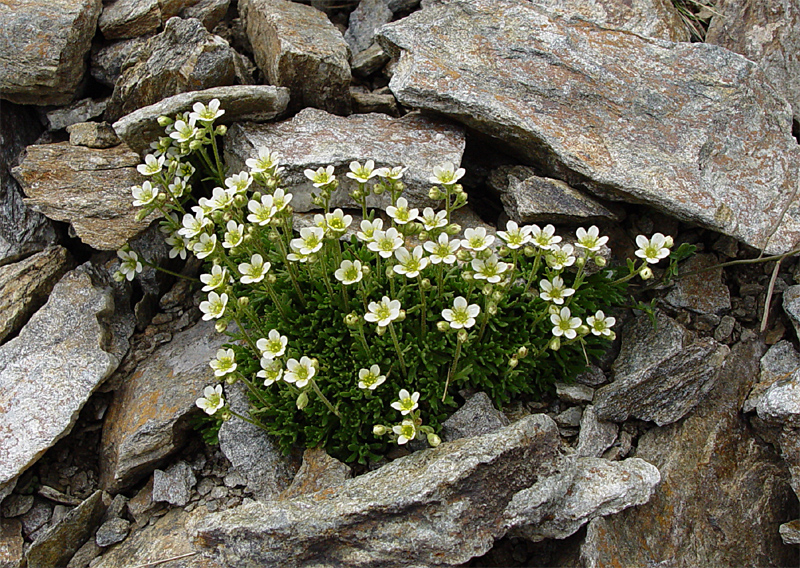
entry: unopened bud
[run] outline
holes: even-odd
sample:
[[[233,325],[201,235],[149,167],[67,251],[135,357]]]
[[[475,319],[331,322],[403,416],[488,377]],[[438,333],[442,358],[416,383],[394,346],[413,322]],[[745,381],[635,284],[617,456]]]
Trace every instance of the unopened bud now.
[[[442,440],[441,439],[437,434],[433,433],[429,433],[427,436],[427,440],[430,446],[432,447],[436,447],[441,444]]]
[[[494,302],[498,303],[502,300],[503,296],[502,292],[498,290],[495,290],[492,294],[491,298]]]
[[[224,214],[222,211],[216,210],[211,213],[211,218],[215,224],[219,225],[223,225],[225,224],[224,219]]]
[[[459,261],[463,262],[467,262],[471,260],[472,258],[472,254],[469,250],[463,249],[461,249],[457,251],[456,256]]]
[[[426,278],[425,278],[420,282],[420,286],[423,291],[427,291],[431,289],[432,285],[430,279]]]
[[[144,220],[144,219],[150,212],[149,210],[145,209],[144,210],[140,210],[136,215],[135,217],[136,221],[140,222]]]
[[[554,351],[558,351],[560,349],[561,345],[561,341],[560,337],[555,337],[550,341],[549,346],[549,348]]]
[[[123,282],[126,278],[125,274],[124,274],[120,271],[116,271],[113,275],[113,279],[118,282]]]
[[[492,316],[496,315],[498,310],[497,305],[493,303],[490,303],[487,308],[487,313]]]
[[[245,296],[241,296],[243,297],[238,298],[238,305],[243,308],[245,308],[249,305],[250,301],[249,297]]]
[[[607,339],[611,341],[615,340],[616,336],[616,334],[614,331],[610,331],[610,334],[606,336]]]
[[[345,324],[349,327],[357,327],[361,318],[354,312],[350,312],[352,313],[345,315],[344,320]]]
[[[579,256],[575,259],[575,266],[579,268],[584,266],[586,261],[585,257]]]
[[[429,240],[429,233],[426,231],[423,230],[419,232],[419,238],[421,241],[425,241]]]
[[[440,321],[438,322],[437,323],[437,327],[438,331],[443,332],[447,332],[450,328],[450,324],[446,321]]]
[[[503,257],[507,257],[510,253],[510,249],[506,246],[501,246],[498,250],[497,252],[498,256]]]
[[[270,284],[275,284],[277,280],[277,278],[273,273],[272,275],[271,273],[266,275],[265,280]]]
[[[560,311],[558,306],[554,304],[549,304],[548,309],[549,316],[550,315],[557,315],[561,312]]]
[[[397,318],[397,321],[400,322],[404,321],[406,318],[406,311],[403,309],[401,309]]]
[[[224,409],[220,415],[221,419],[226,422],[230,420],[233,416],[232,412],[228,409]]]
[[[391,279],[395,277],[396,275],[395,270],[394,272],[393,266],[387,266],[385,272],[387,278]]]
[[[296,405],[298,410],[302,410],[308,405],[309,399],[307,394],[304,390],[303,392],[301,392],[296,401]]]
[[[493,290],[493,286],[489,283],[488,283],[482,288],[482,293],[484,296],[488,296],[492,295]]]
[[[234,385],[238,380],[238,376],[235,374],[228,374],[225,379],[225,382],[229,385]]]
[[[468,339],[468,333],[464,328],[460,329],[457,335],[458,341],[461,343],[466,343]]]
[[[597,254],[594,258],[594,262],[597,267],[602,268],[606,266],[607,262],[606,258],[602,256],[598,255]]]
[[[165,127],[169,125],[173,124],[173,119],[167,116],[159,116],[157,120],[159,125],[162,127]]]
[[[493,256],[493,252],[490,248],[486,248],[486,249],[479,251],[475,253],[475,257],[482,260],[486,260]]]
[[[370,274],[371,274],[372,269],[370,265],[366,264],[365,264],[363,265],[362,266],[362,272],[365,277]]]
[[[311,365],[314,369],[318,370],[319,368],[319,361],[317,357],[311,359]]]
[[[469,271],[466,271],[462,273],[462,279],[467,282],[472,282],[474,279],[474,273]]]
[[[198,149],[202,148],[203,144],[202,141],[198,140],[194,140],[189,143],[189,148],[194,151],[198,150]]]
[[[672,248],[674,244],[674,242],[672,236],[666,236],[665,239],[664,246],[668,248]]]
[[[510,358],[508,365],[512,369],[517,367],[519,362],[518,358],[515,355]]]
[[[364,196],[364,195],[363,191],[359,189],[354,189],[350,194],[351,198],[356,201],[357,201],[361,200]]]
[[[579,335],[584,336],[589,334],[590,333],[590,329],[587,325],[583,324],[582,324],[576,330]]]
[[[437,186],[433,186],[429,191],[428,195],[430,199],[435,200],[441,200],[444,196],[441,190]]]
[[[456,223],[451,223],[445,228],[445,232],[450,236],[452,236],[456,235],[460,233],[462,228],[460,224]]]
[[[527,357],[527,356],[529,352],[527,347],[525,346],[521,346],[517,351],[516,356],[521,359]]]
[[[384,326],[378,326],[376,330],[376,332],[378,336],[382,336],[385,335],[387,328]]]
[[[649,266],[645,266],[640,269],[639,274],[640,276],[643,280],[647,280],[653,278],[653,274],[652,270]]]
[[[385,435],[388,431],[387,427],[383,425],[378,424],[373,426],[373,434],[376,436],[381,436]]]
[[[458,194],[462,194],[464,191],[463,186],[460,184],[455,184],[452,188],[453,193]]]
[[[221,320],[215,323],[215,330],[219,333],[224,333],[227,329],[228,325],[227,321]]]
[[[382,183],[378,183],[373,186],[372,191],[375,195],[382,195],[386,190],[386,186]]]
[[[252,198],[254,200],[260,202],[261,199],[263,195],[260,191],[257,191],[253,193]]]
[[[223,136],[227,133],[227,126],[225,125],[218,125],[215,130],[215,134]]]
[[[241,194],[236,194],[238,195],[235,195],[233,200],[234,204],[235,207],[240,208],[244,207],[247,204],[248,200],[245,196]]]
[[[527,257],[533,257],[536,253],[536,249],[532,246],[528,245],[523,248],[523,254]]]

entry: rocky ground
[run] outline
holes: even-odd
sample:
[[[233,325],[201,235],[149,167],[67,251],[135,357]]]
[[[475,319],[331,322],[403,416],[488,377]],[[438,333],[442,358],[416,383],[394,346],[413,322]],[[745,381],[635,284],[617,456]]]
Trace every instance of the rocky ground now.
[[[693,35],[667,0],[384,0],[291,2],[282,0],[55,0],[0,3],[0,205],[0,567],[485,566],[798,566],[800,537],[800,352],[800,267],[793,256],[754,265],[734,262],[790,252],[800,240],[800,99],[800,1],[721,0],[699,15]],[[483,393],[463,392],[464,406],[445,424],[438,449],[396,453],[384,463],[352,468],[315,449],[284,457],[261,431],[235,419],[222,425],[218,445],[207,445],[193,428],[198,393],[214,379],[207,362],[226,339],[200,318],[201,293],[187,281],[146,270],[131,284],[114,283],[115,251],[127,241],[174,272],[196,277],[200,264],[171,259],[155,224],[136,219],[129,187],[141,181],[135,167],[158,131],[157,118],[215,98],[226,108],[225,158],[235,172],[263,144],[282,154],[299,213],[313,209],[304,169],[332,163],[343,173],[351,160],[375,159],[378,165],[404,165],[411,204],[426,205],[429,171],[444,160],[463,165],[472,208],[459,222],[493,229],[506,221],[555,223],[565,236],[581,225],[597,224],[610,238],[611,261],[632,257],[636,235],[659,231],[698,248],[682,271],[713,269],[640,292],[636,298],[656,306],[656,328],[641,310],[621,310],[618,339],[602,360],[543,400],[521,400],[498,411]],[[243,394],[230,388],[227,397],[243,409]]]

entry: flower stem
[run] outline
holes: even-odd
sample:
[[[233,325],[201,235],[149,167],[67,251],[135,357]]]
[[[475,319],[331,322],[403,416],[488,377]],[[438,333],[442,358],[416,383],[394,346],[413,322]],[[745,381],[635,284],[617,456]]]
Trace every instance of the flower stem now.
[[[450,367],[448,373],[446,381],[442,398],[442,402],[444,402],[446,398],[450,381],[455,372],[459,359],[461,351],[462,343],[461,339],[457,339],[457,343],[456,350],[454,356],[453,362]]]
[[[425,292],[422,287],[422,280],[421,275],[417,279],[418,284],[421,303],[421,318],[420,322],[421,326],[421,333],[423,340],[426,334],[427,329],[426,314],[427,305],[426,304]]]
[[[341,415],[339,413],[321,391],[318,386],[315,380],[313,378],[309,381],[315,393],[319,396],[322,401],[334,415],[341,419]]]
[[[405,361],[392,323],[390,322],[388,326],[401,366],[402,371],[404,376],[407,376],[407,371]]]
[[[262,424],[250,418],[248,418],[236,412],[229,408],[228,409],[232,416],[233,416],[244,421],[253,425],[265,431],[268,431],[266,427]]]

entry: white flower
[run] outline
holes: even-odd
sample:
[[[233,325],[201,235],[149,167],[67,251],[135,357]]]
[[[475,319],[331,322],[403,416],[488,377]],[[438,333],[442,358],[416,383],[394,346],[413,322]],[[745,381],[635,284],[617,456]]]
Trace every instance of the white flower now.
[[[304,173],[306,177],[312,181],[314,186],[318,188],[331,184],[335,180],[334,169],[334,165],[329,165],[325,168],[320,167],[315,171],[307,168]]]
[[[352,215],[344,215],[342,209],[338,208],[334,212],[325,214],[325,221],[328,229],[329,229],[336,234],[341,234],[349,227],[352,222]]]
[[[497,256],[493,254],[486,260],[478,259],[472,259],[471,264],[472,268],[475,272],[474,279],[484,280],[493,284],[502,281],[502,276],[510,266],[508,263],[500,262]]]
[[[574,264],[576,259],[574,255],[574,249],[572,245],[568,244],[561,246],[554,244],[552,244],[546,257],[546,261],[549,267],[555,270],[561,270]]]
[[[180,235],[188,239],[192,239],[204,231],[205,227],[211,223],[209,218],[208,220],[202,211],[198,211],[193,215],[188,213],[184,215],[182,223],[182,228],[178,230]]]
[[[419,216],[419,212],[417,208],[409,209],[408,207],[408,203],[406,199],[401,196],[397,201],[397,206],[390,206],[386,208],[386,213],[398,224],[406,224],[414,220]]]
[[[653,264],[657,263],[662,259],[670,255],[668,238],[660,233],[655,233],[649,241],[644,235],[637,236],[636,243],[639,248],[635,253],[635,255],[646,260],[646,262]]]
[[[576,330],[581,324],[580,318],[576,317],[572,317],[569,308],[563,306],[559,313],[550,315],[551,321],[554,325],[552,332],[554,336],[558,337],[562,335],[568,339],[574,339],[577,335]]]
[[[250,263],[242,263],[238,265],[238,270],[242,276],[241,279],[242,284],[246,284],[257,283],[262,281],[271,268],[271,262],[264,262],[263,257],[259,254],[254,254],[251,258]]]
[[[320,250],[323,245],[324,230],[319,227],[305,227],[300,230],[300,238],[292,239],[291,243],[292,247],[297,249],[302,255],[310,255]]]
[[[251,185],[253,180],[252,176],[246,172],[241,172],[238,174],[232,175],[225,180],[225,185],[232,194],[244,194]]]
[[[398,396],[399,400],[390,404],[393,408],[400,411],[402,415],[407,415],[418,407],[418,402],[420,395],[418,391],[411,394],[405,389],[400,389]]]
[[[604,335],[609,337],[612,333],[611,327],[616,323],[616,319],[613,317],[606,317],[603,311],[597,311],[594,316],[590,316],[586,318],[586,322],[590,329],[593,335],[599,336]]]
[[[206,233],[201,234],[199,239],[193,246],[193,251],[198,259],[204,259],[213,253],[216,247],[217,241],[217,235],[212,235],[210,236]]]
[[[258,153],[258,158],[250,158],[245,161],[248,168],[250,168],[252,173],[262,173],[266,172],[271,173],[276,167],[282,158],[277,152],[272,152],[265,147],[260,147]]]
[[[406,419],[399,425],[394,425],[392,429],[394,433],[398,435],[397,443],[401,445],[405,444],[416,437],[416,427],[414,421],[410,419]]]
[[[461,168],[456,169],[452,163],[446,162],[433,168],[433,176],[429,178],[429,182],[435,184],[450,185],[454,184],[465,174],[465,170]]]
[[[157,158],[152,154],[148,154],[145,158],[145,164],[141,164],[137,166],[137,170],[141,175],[149,176],[157,174],[161,172],[165,161],[165,156],[161,156]]]
[[[559,236],[555,235],[555,226],[549,224],[542,229],[537,225],[531,225],[531,235],[533,244],[544,250],[549,250],[554,245],[563,239]]]
[[[467,228],[464,232],[465,239],[461,241],[461,246],[466,249],[472,250],[478,252],[486,249],[494,242],[495,238],[493,235],[487,235],[486,229],[481,227],[482,228]]]
[[[271,359],[276,359],[284,354],[288,343],[288,338],[280,334],[276,329],[272,329],[268,334],[268,338],[261,338],[256,342],[256,346],[260,351],[262,356]]]
[[[386,179],[397,180],[402,179],[404,172],[409,168],[401,166],[395,166],[397,167],[387,168],[389,167],[380,168],[375,172],[378,176]]]
[[[591,226],[587,232],[583,227],[577,229],[576,234],[578,241],[575,245],[588,251],[597,252],[608,240],[607,236],[599,237],[599,230],[597,226]]]
[[[363,278],[362,263],[358,260],[353,261],[343,260],[339,268],[334,273],[334,277],[345,285],[349,285],[360,282]]]
[[[366,183],[368,180],[377,175],[377,171],[374,170],[374,160],[369,160],[362,166],[359,162],[355,161],[351,162],[349,167],[351,171],[346,174],[346,176],[361,183]]]
[[[201,282],[205,284],[201,291],[209,292],[218,288],[227,281],[227,275],[228,277],[227,269],[223,268],[219,265],[214,265],[210,274],[204,274],[200,276]]]
[[[273,195],[262,195],[260,202],[252,199],[248,203],[248,210],[252,212],[246,217],[249,222],[263,226],[268,224],[278,209],[274,206]]]
[[[302,356],[299,362],[293,358],[289,359],[286,364],[287,368],[284,378],[285,382],[293,383],[299,388],[305,387],[311,379],[315,376],[316,370],[312,360],[306,356]]]
[[[169,252],[169,258],[171,259],[180,256],[181,259],[185,260],[187,256],[187,240],[176,231],[166,238],[165,242],[172,247]]]
[[[447,211],[443,210],[436,212],[431,207],[426,207],[422,213],[421,220],[426,231],[431,231],[443,227],[447,225],[447,218],[446,220]]]
[[[467,301],[464,297],[459,296],[454,299],[453,309],[446,309],[442,310],[442,316],[449,324],[452,329],[471,328],[476,322],[475,318],[480,314],[480,307],[476,304],[468,305]]]
[[[498,236],[505,241],[509,249],[518,249],[528,244],[531,240],[531,235],[532,227],[530,226],[519,227],[515,221],[508,221],[506,227],[506,231],[498,231]]]
[[[395,250],[403,245],[403,239],[395,228],[392,227],[385,231],[379,230],[375,230],[373,234],[373,241],[368,243],[368,248],[373,251],[377,252],[383,258],[388,258],[392,256]]]
[[[267,357],[261,357],[260,364],[263,369],[257,372],[257,377],[264,379],[264,386],[269,386],[277,381],[281,379],[284,371],[280,361],[275,360]]]
[[[170,137],[180,143],[191,142],[200,131],[195,127],[196,119],[190,116],[190,118],[188,123],[182,120],[179,120],[174,123],[174,131],[170,133]]]
[[[198,201],[197,205],[192,207],[191,210],[197,215],[201,215],[205,216],[210,214],[213,210],[212,204],[209,199],[205,197],[201,197]]]
[[[420,273],[429,263],[429,259],[423,257],[423,247],[418,245],[410,252],[404,248],[400,248],[395,251],[395,256],[399,263],[393,267],[394,272],[404,275],[409,278],[417,277]]]
[[[372,221],[366,220],[362,220],[360,224],[361,231],[357,232],[356,235],[362,242],[368,243],[374,241],[374,233],[377,231],[381,231],[383,227],[383,220],[379,218]]]
[[[209,415],[213,415],[224,406],[225,402],[222,396],[222,385],[217,385],[216,387],[206,386],[203,393],[204,397],[196,399],[196,405]]]
[[[283,189],[279,188],[275,190],[272,196],[273,200],[273,204],[277,212],[283,211],[288,205],[291,201],[294,195],[290,193],[286,193]]]
[[[215,376],[222,377],[235,371],[237,367],[235,360],[235,355],[233,349],[219,349],[216,354],[216,358],[212,360],[209,364],[214,371]]]
[[[168,185],[169,192],[173,197],[178,198],[182,197],[186,193],[188,186],[186,179],[176,176],[173,181],[173,182]]]
[[[158,186],[153,186],[150,181],[146,181],[140,186],[131,186],[132,194],[134,198],[133,205],[136,206],[144,206],[153,203],[159,194]]]
[[[455,254],[461,245],[461,241],[457,239],[450,241],[446,232],[439,235],[437,242],[431,241],[424,242],[424,249],[430,253],[430,262],[434,264],[444,263],[450,265],[454,264],[456,260]]]
[[[389,325],[393,321],[399,317],[401,305],[399,300],[391,300],[384,295],[380,303],[375,302],[371,302],[368,307],[369,311],[363,318],[367,321],[375,323],[380,327],[384,327]]]
[[[203,315],[202,319],[207,321],[213,319],[218,319],[224,315],[229,297],[226,293],[220,295],[213,291],[208,293],[208,300],[201,302],[199,308],[204,315]]]
[[[243,241],[245,228],[243,224],[239,224],[233,220],[229,220],[226,225],[226,231],[224,235],[223,247],[227,249],[231,249],[240,245]]]
[[[290,244],[292,252],[287,255],[287,259],[292,262],[296,262],[305,263],[311,260],[311,255],[301,253],[299,248],[297,247],[294,239]]]
[[[132,281],[137,274],[143,271],[143,264],[139,261],[137,253],[132,251],[119,250],[117,254],[121,261],[119,270],[128,281]]]
[[[212,122],[217,118],[221,116],[225,113],[225,110],[220,109],[220,101],[216,98],[211,100],[207,107],[200,102],[196,102],[193,106],[193,111],[195,112],[190,113],[190,118],[204,122]]]
[[[552,302],[559,305],[563,304],[565,299],[575,293],[575,290],[565,286],[563,279],[559,276],[555,276],[552,281],[552,282],[543,278],[540,283],[541,290],[540,295],[541,300]]]
[[[373,364],[369,369],[364,368],[360,369],[358,376],[359,378],[358,387],[362,389],[374,390],[386,380],[386,376],[381,374],[380,368],[377,364]]]
[[[176,170],[176,174],[181,177],[188,182],[188,179],[196,172],[196,168],[192,164],[188,162],[181,162]]]

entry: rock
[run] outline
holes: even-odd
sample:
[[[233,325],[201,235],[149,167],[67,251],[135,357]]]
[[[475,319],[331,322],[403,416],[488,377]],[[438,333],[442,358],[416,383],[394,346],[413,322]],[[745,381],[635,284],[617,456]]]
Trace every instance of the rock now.
[[[162,460],[181,448],[192,428],[186,423],[191,414],[198,412],[195,402],[204,387],[217,382],[208,363],[227,340],[227,336],[216,333],[213,322],[200,322],[188,330],[175,334],[171,341],[157,348],[150,357],[140,363],[134,372],[115,393],[106,414],[101,445],[101,486],[114,493],[129,487],[157,467]]]
[[[718,45],[740,54],[750,60],[759,64],[772,84],[793,106],[795,120],[800,120],[800,63],[796,55],[800,49],[800,39],[796,32],[800,24],[800,4],[795,0],[769,0],[761,2],[749,0],[725,0],[714,5],[714,13],[704,40],[708,43]]]
[[[788,468],[790,476],[790,484],[796,495],[800,495],[800,430],[784,426],[779,436],[778,441],[781,451],[781,455]]]
[[[361,0],[355,10],[350,13],[348,30],[343,35],[353,54],[358,54],[370,47],[373,42],[376,30],[383,25],[391,21],[393,14],[389,8],[387,0]]]
[[[7,568],[21,568],[23,559],[23,547],[24,541],[21,532],[21,524],[19,520],[13,519],[2,519],[0,522],[0,566]]]
[[[640,316],[623,331],[621,351],[614,365],[614,382],[597,390],[594,400],[595,411],[599,419],[621,422],[631,417],[652,421],[661,426],[680,420],[701,402],[704,397],[713,389],[730,348],[710,338],[694,339],[687,330],[659,311],[655,328],[647,315]]]
[[[618,220],[618,216],[596,200],[571,187],[562,181],[536,176],[533,169],[525,166],[503,166],[492,172],[488,179],[489,186],[499,193],[506,213],[510,219],[518,223],[546,222],[563,223],[576,223]]]
[[[618,432],[618,426],[612,422],[598,420],[594,407],[590,405],[585,408],[580,419],[580,429],[576,451],[577,455],[583,457],[599,457],[609,448],[613,445],[617,438]]]
[[[577,383],[593,387],[597,387],[609,382],[603,370],[595,365],[589,365],[585,371],[577,376],[575,380]]]
[[[449,441],[491,433],[509,425],[509,421],[504,414],[496,409],[486,393],[478,392],[468,399],[462,407],[458,409],[455,413],[442,423],[442,439]]]
[[[303,495],[308,495],[319,491],[332,489],[339,486],[352,477],[352,472],[349,466],[330,456],[321,448],[315,449],[305,449],[302,464],[293,479],[290,486],[280,495],[280,499],[291,499]]]
[[[386,114],[393,117],[399,117],[399,111],[397,106],[397,102],[391,94],[384,95],[375,93],[355,91],[351,89],[351,93],[353,104],[353,112],[357,114],[380,113]]]
[[[57,240],[56,232],[51,221],[44,216],[31,210],[24,204],[22,191],[17,182],[11,175],[11,168],[17,164],[17,158],[27,145],[32,144],[43,131],[35,113],[29,108],[5,102],[0,105],[0,265],[16,261],[30,254],[40,251]]]
[[[5,62],[0,72],[0,98],[20,104],[51,105],[64,105],[71,101],[82,79],[86,68],[84,59],[90,48],[96,25],[102,7],[101,0],[55,0],[46,4],[35,0],[22,0],[0,5],[0,18],[4,23],[0,36],[0,60]]]
[[[66,129],[70,136],[69,143],[74,146],[81,146],[98,149],[104,149],[113,147],[122,143],[109,123],[85,122],[71,125]]]
[[[148,36],[114,42],[105,46],[93,48],[90,61],[90,73],[93,78],[102,84],[112,88],[122,73],[122,68],[128,58],[135,62],[139,54],[147,44]]]
[[[555,420],[559,426],[566,428],[577,428],[580,424],[583,411],[581,407],[577,406],[573,406],[554,417]]]
[[[34,496],[14,493],[2,501],[2,517],[9,518],[20,516],[25,514],[32,508],[34,501]]]
[[[82,500],[76,497],[64,493],[46,485],[42,485],[37,490],[37,494],[43,497],[49,501],[63,505],[76,506],[80,504]]]
[[[556,383],[556,393],[559,399],[572,404],[582,404],[591,403],[594,397],[595,391],[594,389],[586,385],[578,383],[572,384],[560,383]]]
[[[216,97],[220,102],[220,108],[225,109],[225,114],[217,120],[214,124],[229,124],[242,121],[263,122],[272,120],[285,112],[289,99],[288,89],[262,85],[238,85],[195,91],[171,96],[152,105],[141,108],[119,119],[113,126],[117,134],[136,152],[141,153],[148,149],[151,142],[157,141],[160,136],[164,136],[164,128],[158,125],[158,118],[163,115],[174,117],[178,113],[190,111],[196,102],[206,104]]]
[[[90,264],[84,264],[64,276],[54,288],[46,304],[33,315],[17,336],[0,347],[0,405],[4,410],[0,418],[0,486],[6,485],[40,457],[51,446],[70,431],[82,407],[97,387],[116,369],[128,347],[128,340],[133,330],[131,317],[120,306],[115,307],[112,292],[93,271]]]
[[[544,174],[603,197],[646,204],[680,219],[724,233],[771,254],[789,251],[800,236],[800,203],[793,201],[800,167],[800,149],[792,135],[791,106],[767,84],[763,73],[756,64],[717,46],[697,43],[670,43],[599,27],[584,20],[552,18],[530,3],[519,0],[453,0],[444,5],[430,7],[381,28],[377,37],[388,54],[400,58],[389,86],[402,105],[446,114],[481,132],[497,138],[527,163],[540,165]],[[776,214],[789,207],[773,236]]]
[[[333,165],[340,185],[332,198],[332,207],[355,206],[348,194],[357,187],[356,183],[345,175],[352,161],[375,160],[375,167],[408,166],[402,179],[406,186],[404,195],[412,206],[433,205],[428,195],[433,167],[447,161],[459,165],[465,146],[465,133],[461,127],[412,113],[397,120],[381,114],[355,115],[343,118],[315,109],[304,109],[287,122],[261,125],[236,124],[230,129],[226,138],[225,158],[233,173],[246,169],[245,160],[257,155],[259,147],[266,147],[282,155],[282,163],[286,168],[284,179],[294,195],[292,205],[296,211],[304,212],[314,208],[311,202],[311,193],[316,189],[303,173],[305,169]],[[390,204],[388,195],[368,198],[369,207],[384,207]]]
[[[52,247],[16,263],[0,267],[0,343],[20,329],[32,314],[42,306],[56,283],[70,267],[71,260],[67,251],[62,247]]]
[[[230,0],[201,0],[194,5],[186,7],[181,13],[182,18],[194,18],[200,21],[206,29],[210,31],[214,29],[226,15],[230,4]]]
[[[800,355],[789,341],[783,340],[772,346],[768,350],[760,360],[760,370],[759,381],[753,388],[743,406],[742,410],[746,413],[754,411],[758,405],[762,395],[778,380],[787,379],[800,368]]]
[[[77,550],[65,568],[87,568],[93,560],[101,554],[102,550],[95,542],[93,539],[89,539],[86,543]]]
[[[128,59],[115,86],[106,111],[106,120],[111,122],[142,107],[154,104],[166,98],[180,93],[230,85],[240,82],[247,82],[239,56],[225,40],[208,32],[199,21],[173,18],[166,22],[163,32],[149,39],[137,54]]]
[[[722,282],[722,267],[712,270],[707,270],[698,274],[687,276],[676,281],[674,286],[666,296],[666,301],[673,306],[679,308],[685,308],[700,314],[717,314],[731,308],[730,293],[728,287]],[[699,254],[691,258],[682,265],[682,273],[707,269],[720,263],[715,254]]]
[[[60,108],[47,112],[45,116],[47,121],[49,130],[54,131],[62,130],[74,124],[85,122],[101,116],[106,109],[107,101],[104,99],[96,101],[90,98],[87,98],[76,102],[66,107]]]
[[[795,520],[790,522],[782,524],[779,529],[780,534],[784,544],[791,545],[795,545],[800,544],[800,520]]]
[[[106,40],[134,38],[156,31],[161,26],[161,12],[158,0],[112,0],[112,2],[105,5],[102,13],[99,19],[98,26]]]
[[[549,538],[563,539],[573,534],[583,525],[595,518],[613,514],[633,506],[647,503],[661,479],[658,469],[641,459],[633,458],[620,462],[611,462],[602,458],[585,457],[581,458],[568,458],[558,465],[558,473],[541,479],[528,488],[518,492],[509,504],[504,514],[507,526],[515,528],[512,534],[537,542]]]
[[[319,108],[335,114],[348,115],[351,107],[349,89],[351,78],[347,45],[338,29],[329,21],[325,14],[309,6],[283,0],[249,0],[239,4],[239,10],[246,33],[252,46],[256,64],[270,84],[289,88],[291,93],[290,110],[296,111],[308,106]]]
[[[30,540],[34,540],[33,536],[49,522],[53,514],[53,506],[43,501],[37,501],[32,508],[21,517],[23,535]]]
[[[787,377],[776,380],[759,398],[756,408],[759,418],[767,422],[786,427],[800,428],[800,370],[795,370]]]
[[[787,314],[795,329],[797,336],[800,337],[800,285],[795,285],[786,289],[783,294],[783,308],[786,314]]]
[[[362,77],[367,77],[381,68],[391,59],[377,43],[373,43],[370,47],[353,56],[351,62],[351,69],[353,73]]]
[[[191,492],[197,481],[192,470],[190,465],[183,461],[172,465],[165,471],[155,469],[153,476],[153,487],[152,500],[155,502],[166,502],[174,506],[181,507],[185,506],[188,502],[191,496]]]
[[[152,497],[154,478],[151,476],[146,485],[138,491],[136,495],[127,502],[127,511],[136,523],[139,528],[147,524],[153,514],[158,510],[164,508],[164,504],[154,502]]]
[[[729,339],[735,328],[736,320],[732,316],[726,315],[721,318],[719,325],[715,328],[713,338],[719,342],[725,342]]]
[[[39,535],[26,553],[27,564],[28,568],[50,568],[54,566],[65,566],[78,549],[89,539],[98,526],[106,508],[102,491],[97,491],[78,506],[73,509],[59,522],[49,528]]]
[[[219,441],[220,449],[236,470],[247,479],[247,488],[257,499],[268,500],[276,498],[289,484],[296,470],[281,453],[277,442],[260,428],[238,419],[233,419],[223,423],[219,431]],[[250,404],[243,386],[243,384],[232,388],[226,385],[225,391],[228,402],[233,410],[244,416],[249,415]]]
[[[135,169],[141,162],[139,156],[124,145],[106,149],[91,149],[63,143],[29,146],[24,161],[12,171],[28,197],[24,200],[28,206],[55,220],[70,222],[83,242],[98,250],[117,250],[146,228],[157,215],[153,214],[141,221],[136,220],[137,209],[132,206],[131,186],[142,183],[145,178]]]
[[[700,566],[789,566],[797,563],[797,551],[783,545],[778,533],[779,524],[796,517],[796,502],[788,483],[786,470],[769,446],[755,440],[740,412],[741,404],[758,376],[758,361],[764,345],[754,341],[734,347],[712,392],[694,412],[681,421],[661,428],[653,428],[639,438],[636,455],[659,468],[663,480],[647,504],[589,523],[586,539],[581,550],[582,566],[596,568],[626,566],[673,566],[677,568]]]
[[[222,563],[243,568],[268,565],[292,566],[317,564],[357,566],[426,566],[459,564],[487,551],[495,539],[504,533],[503,513],[514,494],[530,485],[551,467],[557,458],[559,439],[556,425],[546,415],[533,415],[491,434],[444,443],[434,449],[422,450],[393,461],[376,470],[347,481],[336,488],[288,500],[250,503],[219,513],[195,517],[192,532],[196,543],[214,551]]]
[[[102,524],[97,530],[95,537],[95,542],[98,547],[104,548],[123,541],[128,535],[130,528],[130,522],[126,520],[118,518],[114,518]]]

